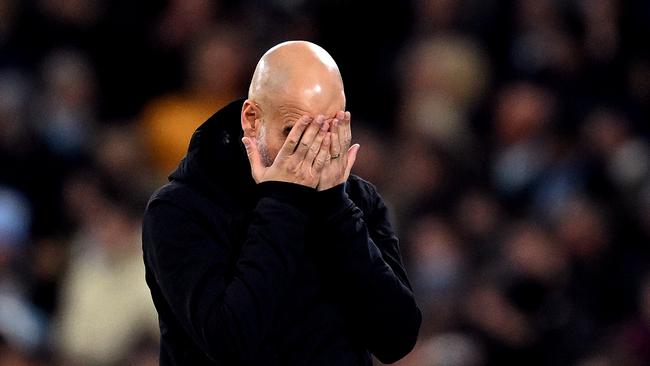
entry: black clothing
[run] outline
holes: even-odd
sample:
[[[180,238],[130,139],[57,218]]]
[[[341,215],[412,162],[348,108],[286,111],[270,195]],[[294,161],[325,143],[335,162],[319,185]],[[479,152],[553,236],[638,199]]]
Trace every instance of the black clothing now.
[[[160,365],[279,365],[322,366],[371,365],[370,351],[382,362],[392,363],[407,354],[415,344],[421,320],[421,312],[416,304],[400,257],[398,241],[389,224],[385,205],[371,184],[353,175],[346,183],[322,192],[296,184],[277,182],[254,183],[241,139],[240,114],[242,102],[238,100],[218,112],[194,132],[187,154],[170,178],[170,182],[154,193],[146,209],[143,226],[143,247],[147,281],[160,319],[161,341]]]

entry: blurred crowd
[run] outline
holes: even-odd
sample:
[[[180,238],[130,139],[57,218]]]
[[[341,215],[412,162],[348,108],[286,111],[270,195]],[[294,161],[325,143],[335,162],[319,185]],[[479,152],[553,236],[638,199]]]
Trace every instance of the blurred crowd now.
[[[599,366],[650,365],[650,23],[650,3],[642,0],[391,0],[387,1],[301,0],[142,0],[0,0],[0,366],[93,365],[157,365],[157,318],[145,284],[140,244],[140,217],[150,193],[161,184],[182,157],[193,129],[232,99],[244,97],[256,61],[272,44],[291,39],[308,39],[325,47],[339,63],[353,120],[353,139],[362,145],[354,172],[374,183],[389,204],[409,274],[424,315],[418,345],[400,366],[558,365]]]

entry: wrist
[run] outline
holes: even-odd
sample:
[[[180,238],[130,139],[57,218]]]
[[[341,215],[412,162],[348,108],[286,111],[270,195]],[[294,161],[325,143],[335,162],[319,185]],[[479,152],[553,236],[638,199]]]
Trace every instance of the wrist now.
[[[316,195],[316,204],[318,208],[318,212],[323,214],[321,216],[329,217],[347,208],[352,202],[349,198],[345,190],[346,184],[344,182],[329,188],[318,191]]]
[[[338,182],[329,182],[325,183],[319,182],[318,186],[316,188],[317,191],[320,192],[332,189],[333,188],[343,184],[346,181],[342,181]]]
[[[257,184],[257,192],[259,199],[267,198],[271,198],[276,200],[293,206],[306,213],[310,211],[316,198],[316,190],[313,188],[295,183],[280,181],[265,181]]]

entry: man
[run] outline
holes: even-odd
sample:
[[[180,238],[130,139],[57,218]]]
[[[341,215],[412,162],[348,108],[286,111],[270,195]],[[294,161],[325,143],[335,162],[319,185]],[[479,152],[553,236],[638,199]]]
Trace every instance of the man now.
[[[193,134],[187,155],[170,177],[170,182],[154,193],[144,214],[143,245],[147,281],[161,322],[161,365],[372,365],[370,352],[384,363],[393,363],[408,353],[415,345],[422,315],[417,306],[402,263],[397,240],[387,218],[387,208],[371,184],[349,173],[360,145],[351,146],[350,113],[345,111],[345,96],[338,68],[328,52],[309,42],[285,42],[269,50],[259,61],[251,82],[248,100],[232,103],[216,113]]]

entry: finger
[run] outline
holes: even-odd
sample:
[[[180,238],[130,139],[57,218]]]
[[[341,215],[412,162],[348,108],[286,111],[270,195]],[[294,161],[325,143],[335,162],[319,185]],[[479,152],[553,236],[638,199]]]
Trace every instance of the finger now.
[[[314,140],[310,146],[304,159],[304,163],[311,165],[319,152],[323,148],[322,144],[325,137],[329,132],[327,131],[329,127],[329,121],[324,121]],[[328,147],[328,155],[329,153],[329,145]]]
[[[255,181],[259,183],[259,179],[263,174],[265,167],[262,161],[256,141],[248,137],[243,137],[242,141],[246,149],[248,159],[250,163],[251,169],[251,173]]]
[[[360,148],[360,144],[355,144],[349,148],[347,152],[347,163],[345,177],[346,181],[349,176],[352,168],[356,160],[357,154]]]
[[[287,156],[293,154],[305,130],[309,126],[313,119],[309,116],[305,115],[300,118],[294,125],[292,128],[278,154],[278,155]]]
[[[341,139],[342,139],[341,143],[341,147],[342,151],[347,149],[350,147],[351,141],[351,113],[349,112],[345,112],[345,116],[343,120],[342,126],[343,126],[341,134]]]
[[[339,130],[340,120],[335,118],[332,122],[331,129],[330,127],[331,136],[330,153],[332,157],[336,158],[340,156],[341,148],[339,137]]]
[[[313,168],[316,173],[320,173],[322,171],[326,164],[330,159],[330,153],[329,155],[330,145],[332,140],[331,136],[332,136],[331,132],[327,132],[323,140],[322,145],[313,163]]]
[[[306,155],[324,123],[324,116],[318,115],[314,120],[307,128],[304,133],[300,139],[298,144],[293,155],[300,159],[305,159]],[[319,146],[316,147],[318,150]]]

